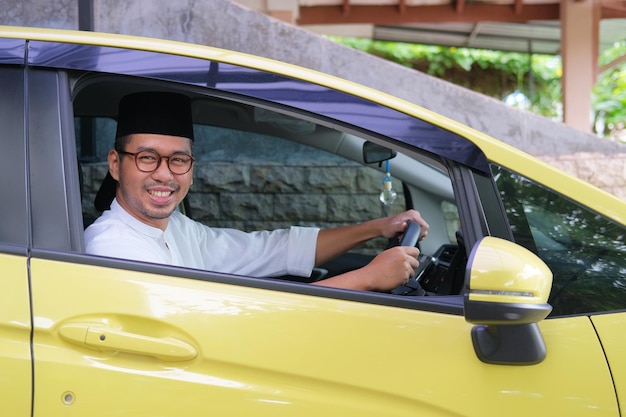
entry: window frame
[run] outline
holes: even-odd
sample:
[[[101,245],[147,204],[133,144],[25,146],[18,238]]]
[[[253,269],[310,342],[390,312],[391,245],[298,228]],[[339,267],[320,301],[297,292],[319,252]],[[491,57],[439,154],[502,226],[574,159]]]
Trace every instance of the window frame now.
[[[400,297],[388,294],[372,293],[344,290],[307,285],[276,279],[253,278],[242,276],[222,274],[208,271],[197,271],[186,268],[148,264],[119,259],[106,259],[88,255],[73,258],[75,262],[85,263],[117,269],[127,269],[155,273],[172,277],[186,278],[239,285],[250,286],[257,288],[269,289],[295,293],[321,296],[344,300],[363,302],[370,304],[386,305],[458,315],[463,315],[463,297],[459,295],[430,297]],[[261,103],[264,107],[277,109],[286,113],[300,114],[297,110],[285,109],[281,104],[262,103],[258,100],[246,100],[257,104]],[[381,143],[383,139],[380,135],[376,135],[353,128],[346,129]],[[179,86],[183,91],[194,91],[212,95],[213,91],[206,91],[197,87]],[[164,86],[172,85],[166,82],[156,82]],[[310,115],[307,118],[318,121],[316,116]],[[330,123],[321,116],[321,123]],[[402,150],[409,154],[415,151]],[[76,89],[72,95],[77,96]]]
[[[32,220],[32,246],[34,250],[43,250],[81,252],[83,248],[82,219],[82,210],[80,206],[80,187],[74,137],[73,114],[69,90],[69,81],[67,75],[61,71],[40,69],[28,69],[28,119],[28,171],[30,180],[29,189]]]

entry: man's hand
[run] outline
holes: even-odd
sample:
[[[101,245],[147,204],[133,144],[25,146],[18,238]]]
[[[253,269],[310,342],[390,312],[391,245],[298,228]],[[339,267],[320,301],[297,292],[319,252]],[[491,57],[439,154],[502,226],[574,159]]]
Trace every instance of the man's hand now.
[[[429,227],[428,223],[421,217],[420,213],[414,210],[408,210],[408,211],[392,216],[380,219],[381,223],[381,228],[380,235],[389,238],[395,237],[398,233],[402,233],[406,228],[409,221],[413,221],[417,223],[421,226],[421,232],[419,240],[420,240],[427,236]]]
[[[416,221],[421,227],[420,240],[426,237],[429,226],[427,222],[421,217],[420,213],[414,210],[410,210],[396,215],[372,220],[359,224],[323,230],[319,231],[316,249],[315,265],[320,265],[351,249],[364,242],[377,237],[382,237],[391,238],[404,231],[409,221]]]
[[[367,265],[358,271],[362,274],[362,278],[368,290],[386,292],[390,291],[399,286],[407,283],[410,278],[414,276],[414,271],[419,265],[417,258],[419,254],[419,250],[415,247],[402,247],[398,246],[385,250],[378,255]]]
[[[416,247],[398,246],[386,250],[377,255],[369,264],[361,268],[333,277],[312,284],[317,285],[359,290],[370,291],[388,292],[399,286],[406,284],[411,277],[413,277],[414,271],[419,265],[417,258],[420,252]]]

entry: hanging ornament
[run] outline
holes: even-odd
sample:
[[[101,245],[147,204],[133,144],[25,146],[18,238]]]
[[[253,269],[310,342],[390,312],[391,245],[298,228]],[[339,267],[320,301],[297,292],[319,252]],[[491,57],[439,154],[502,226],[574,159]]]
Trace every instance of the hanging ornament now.
[[[385,205],[390,205],[396,200],[397,194],[392,188],[392,181],[390,173],[390,163],[388,159],[386,162],[386,175],[382,182],[383,186],[383,190],[380,194],[379,198],[381,202]]]

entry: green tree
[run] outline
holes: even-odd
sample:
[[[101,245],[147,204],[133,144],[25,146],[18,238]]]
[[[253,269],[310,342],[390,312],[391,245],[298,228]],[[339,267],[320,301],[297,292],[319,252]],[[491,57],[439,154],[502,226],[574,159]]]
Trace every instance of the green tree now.
[[[609,137],[613,137],[626,143],[626,62],[612,67],[599,75],[598,80],[593,90],[593,94],[594,126],[597,133],[602,136]],[[618,59],[626,55],[626,41],[621,41],[605,51],[600,58],[600,65],[605,65]]]
[[[357,38],[330,37],[336,42],[432,75],[501,100],[510,105],[519,107],[556,120],[562,120],[562,97],[561,84],[562,70],[560,56],[516,53],[464,48],[422,45]],[[601,136],[619,138],[622,134],[622,140],[626,141],[624,136],[626,115],[626,63],[614,67],[600,75],[593,92],[593,111],[596,131]],[[626,42],[621,42],[603,53],[599,64],[610,62],[626,54]]]

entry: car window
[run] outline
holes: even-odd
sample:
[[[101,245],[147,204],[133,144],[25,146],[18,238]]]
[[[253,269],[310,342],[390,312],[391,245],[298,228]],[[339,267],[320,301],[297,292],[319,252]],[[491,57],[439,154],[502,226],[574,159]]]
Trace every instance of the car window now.
[[[288,108],[256,103],[211,96],[204,92],[182,88],[192,99],[194,126],[194,179],[188,196],[179,208],[184,214],[210,227],[232,228],[245,231],[272,230],[296,225],[329,228],[357,223],[398,213],[415,207],[431,225],[427,239],[419,244],[424,262],[430,266],[424,274],[424,286],[433,295],[460,294],[462,287],[464,264],[455,260],[460,223],[451,181],[445,164],[433,154],[410,154],[394,148],[396,155],[388,161],[364,162],[364,144],[373,141],[386,146],[386,138],[359,130],[358,126],[339,126],[308,112],[303,115]],[[142,80],[129,77],[121,80],[103,77],[104,86],[92,81],[76,92],[74,101],[76,149],[81,170],[83,220],[86,227],[102,213],[94,205],[100,185],[108,170],[107,154],[115,142],[117,101],[126,93],[143,87],[133,84]],[[315,269],[311,277],[280,276],[281,280],[308,282],[326,278],[364,266],[389,245],[387,237],[370,241]],[[392,204],[383,204],[380,199],[388,167],[396,198]],[[149,89],[173,89],[173,84],[150,82]],[[103,91],[114,97],[107,103]],[[448,285],[441,285],[446,276],[450,277]]]
[[[553,307],[552,316],[617,310],[626,308],[626,228],[517,174],[493,164],[492,169],[516,242],[536,253],[548,264],[554,275],[553,286],[549,301]]]
[[[187,210],[190,217],[210,226],[232,228],[248,231],[284,228],[295,224],[325,228],[335,227],[398,213],[406,210],[402,181],[395,178],[393,188],[398,192],[393,204],[383,205],[379,201],[384,173],[372,166],[366,166],[317,148],[271,135],[213,126],[194,125],[194,183],[189,195]],[[77,147],[82,168],[85,217],[94,219],[100,214],[93,204],[99,185],[107,170],[106,155],[113,145],[116,123],[113,118],[80,117],[75,120]],[[376,254],[388,244],[387,239],[376,239],[356,249],[357,253]],[[447,208],[448,216],[455,211]]]
[[[392,205],[382,205],[379,200],[384,174],[376,168],[360,164],[324,150],[271,135],[210,126],[196,126],[194,153],[196,160],[196,176],[190,197],[190,207],[195,219],[212,226],[235,228],[247,231],[283,228],[295,225],[330,228],[364,221],[401,212],[406,209],[401,181],[397,178],[393,187],[399,191],[396,199]],[[354,252],[374,255],[386,247],[387,239],[377,239],[357,248]],[[297,126],[294,122],[288,126],[305,134],[307,128],[304,124]]]

